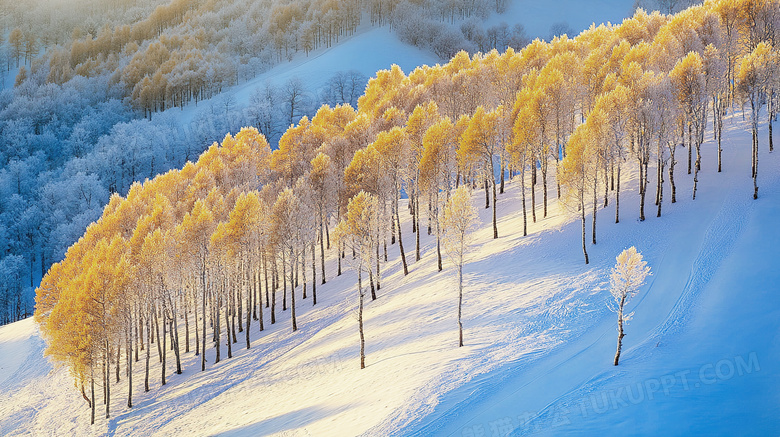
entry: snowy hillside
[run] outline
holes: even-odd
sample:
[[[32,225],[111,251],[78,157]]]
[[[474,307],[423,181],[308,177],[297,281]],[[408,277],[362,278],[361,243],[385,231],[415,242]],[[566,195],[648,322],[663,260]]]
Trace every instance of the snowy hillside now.
[[[513,182],[499,199],[501,239],[492,240],[489,210],[479,210],[482,224],[471,261],[467,264],[464,307],[465,347],[457,348],[455,270],[447,264],[441,273],[436,272],[435,241],[424,235],[422,261],[411,264],[411,274],[404,278],[396,254],[391,251],[377,300],[366,304],[367,369],[359,371],[357,323],[353,316],[356,301],[355,276],[349,271],[318,289],[320,309],[311,312],[309,300],[299,304],[299,332],[290,333],[288,313],[281,313],[280,321],[253,341],[251,350],[237,349],[234,358],[200,371],[192,354],[185,354],[184,376],[171,375],[167,386],[159,387],[157,362],[153,367],[152,392],[143,393],[143,381],[135,381],[135,408],[124,408],[123,383],[112,387],[113,418],[89,427],[89,411],[65,369],[54,369],[42,355],[44,346],[31,319],[0,328],[0,434],[7,435],[357,435],[505,435],[615,432],[663,435],[700,434],[778,434],[777,361],[780,355],[776,321],[780,313],[780,300],[775,296],[780,275],[774,265],[780,253],[780,235],[775,222],[780,209],[780,161],[761,146],[761,198],[753,202],[747,152],[751,139],[740,113],[726,120],[723,173],[715,173],[713,142],[705,142],[699,196],[690,200],[692,176],[680,174],[677,204],[666,206],[663,217],[636,221],[638,201],[634,179],[627,184],[621,223],[615,225],[612,207],[600,211],[599,244],[590,247],[592,264],[584,266],[579,249],[579,222],[553,204],[550,217],[530,226],[528,237],[522,237],[517,186]],[[654,274],[628,309],[636,313],[627,327],[622,365],[612,367],[615,342],[615,315],[608,310],[607,280],[615,255],[632,244],[642,251]],[[405,236],[411,236],[409,223],[405,223]],[[475,205],[484,204],[477,191]]]
[[[389,69],[395,63],[407,74],[419,66],[436,64],[443,62],[432,52],[402,43],[388,27],[371,27],[367,21],[359,27],[355,34],[348,37],[332,47],[318,49],[308,54],[299,53],[289,62],[280,63],[269,70],[246,82],[230,88],[217,96],[197,104],[191,103],[183,109],[173,108],[166,111],[168,117],[172,118],[174,123],[187,128],[196,129],[194,125],[204,120],[195,120],[196,114],[212,105],[220,106],[227,96],[232,96],[238,112],[242,112],[248,104],[252,93],[268,84],[281,89],[290,79],[300,79],[311,93],[321,90],[337,72],[354,71],[373,78],[379,70]],[[491,15],[485,22],[485,26],[503,23],[511,25],[518,23],[523,25],[530,38],[548,39],[553,25],[565,23],[572,31],[570,37],[574,37],[592,24],[606,22],[619,23],[632,14],[632,3],[628,0],[606,0],[586,3],[575,1],[548,3],[533,2],[525,0],[510,1],[506,13]]]
[[[595,28],[576,41],[535,42],[519,53],[457,56],[447,66],[421,69],[408,77],[399,71],[436,62],[433,53],[402,44],[386,27],[361,26],[334,46],[300,54],[253,79],[225,89],[218,95],[128,123],[99,142],[106,155],[90,154],[81,164],[124,181],[152,178],[108,200],[108,190],[89,194],[89,184],[61,177],[91,208],[88,213],[57,190],[38,187],[32,171],[16,171],[16,194],[8,203],[11,170],[0,168],[0,216],[15,228],[0,227],[0,254],[7,235],[34,236],[41,217],[59,203],[95,222],[41,281],[35,318],[0,327],[0,435],[514,436],[531,434],[780,435],[778,300],[780,240],[780,162],[768,143],[767,114],[754,119],[745,109],[777,94],[779,53],[743,17],[732,47],[718,21],[735,11],[728,2],[714,2],[671,18],[640,13],[621,28]],[[298,78],[308,93],[318,92],[336,72],[374,76],[357,113],[350,107],[327,108],[291,127],[274,152],[254,128],[226,138],[244,124],[263,123],[259,110],[284,112],[280,126],[314,110],[326,97],[312,98],[306,110],[257,97],[267,84],[285,91]],[[630,12],[626,1],[511,2],[506,15],[487,17],[495,39],[503,21],[524,23],[533,37],[580,30],[594,21],[618,21]],[[458,274],[445,255],[444,269],[437,268],[437,239],[426,226],[440,217],[455,185],[471,185],[479,222],[465,267],[463,311],[464,347],[458,347]],[[612,365],[617,333],[609,276],[617,254],[633,245],[642,253],[653,273],[628,305],[620,366]],[[181,169],[162,174],[155,153],[191,161]],[[17,256],[11,269],[0,259],[0,277],[19,279],[28,266]],[[46,192],[48,204],[24,206],[19,192]],[[656,218],[655,183],[660,173],[663,190],[663,216]],[[780,21],[773,2],[763,10],[765,30]],[[758,169],[751,175],[751,127],[756,128]],[[523,236],[525,206],[535,195],[534,219]],[[716,129],[709,103],[726,111],[722,130]],[[137,147],[148,147],[150,166],[134,161]],[[719,155],[714,133],[723,133],[723,171],[718,171]],[[701,171],[690,164],[702,138]],[[361,278],[350,268],[357,260],[369,263]],[[644,219],[639,221],[641,181],[645,182]],[[196,160],[201,145],[225,137]],[[389,227],[406,248],[404,262]],[[275,308],[267,310],[270,275]],[[516,176],[504,188],[504,169]],[[71,237],[47,224],[63,242]],[[617,168],[617,191],[608,176]],[[362,239],[357,252],[347,238]],[[502,174],[497,203],[495,177]],[[491,186],[493,208],[485,207]],[[365,370],[361,365],[365,332]]]

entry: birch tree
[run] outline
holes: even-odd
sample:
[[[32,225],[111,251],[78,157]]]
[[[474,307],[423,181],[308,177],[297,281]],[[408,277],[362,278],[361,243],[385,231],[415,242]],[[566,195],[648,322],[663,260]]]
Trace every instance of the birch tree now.
[[[335,230],[336,240],[353,250],[355,254],[352,265],[358,276],[358,281],[357,285],[359,302],[358,307],[358,319],[360,343],[360,368],[365,369],[365,342],[363,324],[364,293],[362,283],[362,275],[364,271],[370,271],[374,251],[372,250],[374,243],[378,204],[375,196],[365,192],[361,191],[350,200],[347,208],[346,219],[342,218]]]
[[[616,265],[611,269],[610,286],[610,292],[617,306],[614,308],[618,315],[618,331],[617,350],[614,359],[614,365],[618,366],[622,345],[622,340],[625,335],[624,330],[624,325],[630,318],[631,314],[626,315],[624,312],[625,305],[630,299],[636,295],[639,289],[645,282],[646,277],[651,274],[649,268],[639,252],[633,246],[620,253],[616,258]]]
[[[463,185],[455,190],[445,205],[441,220],[442,238],[445,249],[451,260],[458,270],[458,313],[459,347],[463,346],[462,306],[463,296],[463,268],[467,252],[472,241],[472,232],[478,223],[477,213],[471,201],[471,196],[467,186]]]
[[[757,182],[759,150],[758,125],[760,112],[767,98],[766,89],[771,80],[772,75],[776,69],[772,50],[769,44],[762,42],[757,45],[755,49],[744,57],[741,63],[737,77],[739,92],[751,105],[752,149],[752,175],[754,188],[753,199],[758,199],[758,186]]]

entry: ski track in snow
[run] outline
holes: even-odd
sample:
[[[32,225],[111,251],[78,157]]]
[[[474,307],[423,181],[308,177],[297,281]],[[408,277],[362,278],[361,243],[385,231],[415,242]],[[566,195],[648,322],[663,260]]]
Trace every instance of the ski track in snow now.
[[[683,327],[695,305],[700,294],[718,269],[723,260],[727,258],[741,234],[754,201],[749,199],[738,189],[732,189],[715,219],[710,224],[706,232],[704,240],[694,261],[683,292],[662,326],[649,336],[648,341],[654,341],[666,336],[674,335]]]

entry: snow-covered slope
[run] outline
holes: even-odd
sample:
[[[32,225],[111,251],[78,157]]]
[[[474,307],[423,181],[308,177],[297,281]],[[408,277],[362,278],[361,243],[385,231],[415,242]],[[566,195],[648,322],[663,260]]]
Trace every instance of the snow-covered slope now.
[[[499,198],[499,240],[492,240],[489,210],[480,209],[483,227],[478,231],[472,260],[467,264],[464,307],[465,347],[457,348],[455,269],[436,270],[435,240],[423,233],[422,261],[411,263],[411,275],[403,277],[396,246],[391,247],[377,300],[366,304],[367,369],[359,370],[355,278],[350,270],[337,279],[331,264],[327,285],[319,287],[316,311],[309,300],[299,300],[299,331],[291,333],[288,313],[280,311],[278,323],[260,334],[254,323],[252,349],[236,348],[235,356],[214,365],[210,348],[208,370],[201,373],[193,353],[184,354],[184,375],[170,375],[167,386],[159,386],[159,364],[153,359],[151,392],[143,393],[142,373],[134,374],[134,409],[126,409],[126,380],[112,386],[112,417],[89,427],[89,411],[65,369],[53,369],[42,355],[44,345],[30,319],[0,328],[0,434],[67,435],[407,435],[520,435],[527,432],[560,433],[735,434],[778,434],[779,340],[777,326],[780,302],[776,295],[780,276],[774,265],[780,252],[780,230],[776,227],[780,204],[780,164],[777,153],[767,154],[765,129],[761,133],[760,199],[751,201],[750,136],[740,114],[727,120],[728,131],[724,136],[724,171],[717,175],[712,141],[705,144],[698,199],[690,200],[692,178],[677,164],[678,203],[665,203],[662,218],[656,218],[648,201],[648,220],[639,222],[635,179],[625,180],[620,224],[614,224],[614,204],[599,211],[598,244],[590,247],[592,264],[584,266],[579,245],[580,224],[551,201],[549,217],[530,226],[530,236],[522,237],[518,184],[512,182]],[[653,268],[653,276],[628,309],[636,313],[627,327],[621,366],[611,366],[616,338],[614,315],[608,309],[607,275],[617,253],[634,244]],[[404,228],[406,247],[413,260],[413,236],[408,221]],[[484,207],[482,193],[477,192],[473,202]]]
[[[230,88],[218,96],[199,103],[187,105],[184,109],[172,108],[166,111],[179,125],[186,126],[192,123],[199,109],[207,106],[212,102],[219,104],[228,94],[233,97],[238,108],[245,107],[254,91],[267,83],[280,88],[290,79],[299,78],[310,92],[318,92],[336,73],[354,70],[370,78],[375,76],[378,70],[388,69],[395,63],[407,74],[419,66],[446,62],[429,51],[401,43],[388,26],[376,28],[369,25],[366,17],[356,33],[343,39],[332,47],[315,50],[307,55],[299,53],[289,62],[283,62],[250,80]],[[527,0],[513,0],[505,13],[491,15],[484,23],[485,27],[504,22],[511,26],[519,22],[524,26],[530,38],[549,38],[551,25],[565,22],[573,31],[572,38],[594,23],[610,22],[618,23],[632,14],[632,0],[604,0],[583,2],[575,0],[565,0],[547,3]]]
[[[367,77],[375,77],[377,70],[388,69],[395,63],[406,73],[421,65],[443,62],[432,53],[401,43],[388,27],[371,27],[367,22],[359,27],[357,32],[331,47],[318,49],[306,55],[302,53],[297,54],[292,61],[280,63],[269,70],[248,81],[232,87],[214,98],[195,104],[188,105],[183,109],[171,108],[166,112],[184,126],[192,122],[199,108],[207,107],[211,101],[218,103],[228,95],[233,97],[238,108],[248,105],[250,97],[255,90],[269,84],[280,89],[292,78],[300,79],[310,93],[318,93],[337,72],[357,71]]]
[[[717,175],[712,141],[704,144],[703,171],[704,190],[691,202],[692,176],[684,174],[684,158],[678,158],[678,204],[666,206],[662,219],[651,216],[643,223],[636,222],[636,195],[622,200],[624,214],[620,225],[611,224],[615,213],[602,213],[601,240],[592,249],[597,278],[606,282],[611,255],[632,244],[644,252],[654,274],[628,309],[635,314],[628,326],[620,367],[612,366],[616,340],[616,317],[604,309],[609,299],[603,291],[593,301],[596,317],[578,322],[568,314],[558,319],[574,333],[561,347],[508,362],[498,371],[439,398],[436,412],[405,428],[400,434],[424,435],[522,435],[532,433],[593,435],[597,433],[660,435],[773,435],[780,432],[778,387],[780,372],[774,364],[780,357],[780,300],[777,296],[780,272],[773,263],[780,254],[780,230],[775,226],[780,209],[780,179],[777,154],[767,154],[766,132],[761,132],[761,198],[754,202],[750,197],[749,133],[738,115],[730,119],[725,145],[723,173]],[[568,268],[571,252],[559,254],[546,242],[535,255],[547,254],[572,277],[583,268]],[[567,305],[567,300],[549,302],[551,311]],[[599,286],[598,280],[577,291],[583,294]],[[569,250],[573,250],[574,236],[568,236]]]

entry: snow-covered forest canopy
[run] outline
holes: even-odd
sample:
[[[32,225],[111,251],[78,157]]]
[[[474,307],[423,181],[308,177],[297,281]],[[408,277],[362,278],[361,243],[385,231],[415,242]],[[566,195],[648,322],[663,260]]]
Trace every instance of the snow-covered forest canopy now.
[[[522,27],[505,25],[483,26],[480,20],[508,4],[491,0],[401,2],[384,0],[324,1],[109,1],[86,0],[50,2],[30,1],[0,3],[0,65],[4,66],[0,88],[0,210],[0,271],[7,280],[0,286],[0,324],[32,314],[34,289],[53,262],[63,259],[66,249],[82,235],[88,224],[97,219],[112,193],[126,194],[131,184],[193,161],[210,144],[246,125],[256,126],[274,148],[284,130],[305,115],[312,117],[320,104],[356,104],[369,78],[347,66],[316,87],[297,78],[256,88],[247,105],[237,105],[234,96],[219,94],[297,56],[307,56],[312,50],[337,44],[362,26],[388,26],[403,41],[431,51],[444,61],[462,49],[473,51],[528,43]],[[192,120],[183,124],[164,109],[196,106]]]
[[[612,206],[616,223],[627,214],[645,220],[647,193],[656,215],[682,195],[695,199],[700,169],[706,165],[720,169],[726,162],[700,162],[704,134],[715,136],[719,152],[723,116],[740,108],[750,117],[753,190],[743,195],[759,198],[759,148],[773,148],[771,128],[768,138],[758,138],[758,125],[774,119],[779,82],[777,32],[780,21],[780,3],[776,0],[711,0],[673,15],[640,11],[619,25],[595,25],[574,38],[564,35],[547,42],[537,39],[520,49],[479,53],[458,52],[447,64],[419,67],[407,75],[397,67],[377,72],[354,107],[350,102],[320,108],[283,132],[274,151],[260,129],[246,128],[214,144],[192,162],[141,183],[133,183],[125,196],[114,192],[100,214],[108,192],[95,178],[119,181],[117,161],[108,160],[104,172],[82,172],[83,185],[72,189],[101,216],[47,273],[37,291],[36,317],[53,359],[68,365],[94,416],[97,390],[108,400],[114,373],[125,362],[129,409],[132,405],[133,364],[143,349],[147,365],[143,373],[148,391],[150,346],[157,343],[161,385],[166,383],[166,341],[169,336],[178,374],[182,353],[199,353],[204,371],[208,357],[220,361],[224,333],[229,358],[241,332],[249,349],[252,337],[283,313],[296,332],[296,294],[316,305],[317,286],[342,273],[344,263],[355,267],[373,301],[383,286],[383,265],[401,263],[405,274],[421,258],[420,233],[434,235],[441,270],[442,211],[454,188],[465,186],[484,192],[485,207],[492,209],[492,238],[501,236],[496,206],[508,178],[519,180],[524,227],[548,215],[548,196],[555,196],[582,221],[581,248],[588,264],[588,246],[597,243],[596,214]],[[636,209],[620,210],[621,170],[638,173],[640,203]],[[674,171],[689,173],[694,180],[692,193],[677,192]],[[121,171],[122,183],[160,170],[153,166]],[[402,234],[400,215],[411,214],[414,236]],[[18,177],[9,189],[30,192],[30,179]],[[158,135],[148,137],[147,150],[162,154]],[[17,162],[47,162],[45,151]],[[387,247],[399,245],[399,260],[388,257]],[[103,136],[92,153],[107,153]],[[130,144],[115,138],[117,150]],[[590,241],[586,227],[587,213],[591,218]],[[571,241],[572,251],[579,250],[580,241]],[[361,308],[365,288],[359,285]]]

